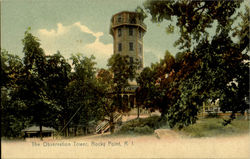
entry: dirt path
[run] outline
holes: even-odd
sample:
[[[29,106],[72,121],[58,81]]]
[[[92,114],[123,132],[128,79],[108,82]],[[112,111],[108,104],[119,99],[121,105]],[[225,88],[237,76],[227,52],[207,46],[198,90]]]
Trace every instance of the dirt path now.
[[[14,142],[10,142],[2,141],[2,152],[1,157],[6,159],[11,158],[77,158],[238,158],[250,158],[250,135],[248,134],[240,136],[221,137],[203,138],[191,138],[176,136],[174,135],[158,138],[154,135],[149,136],[131,137],[105,137],[95,136],[81,137],[66,139],[59,139],[55,140],[48,138],[42,142],[36,139],[28,140],[30,141]]]

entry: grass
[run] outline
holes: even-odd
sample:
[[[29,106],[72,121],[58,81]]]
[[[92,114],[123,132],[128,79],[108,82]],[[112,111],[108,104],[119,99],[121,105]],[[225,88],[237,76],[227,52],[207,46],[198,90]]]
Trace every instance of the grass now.
[[[228,126],[223,126],[223,119],[219,118],[204,118],[206,119],[201,119],[197,121],[197,123],[184,128],[179,132],[182,133],[185,135],[192,137],[206,137],[219,136],[232,135],[236,135],[240,134],[249,133],[249,127],[250,121],[248,120],[236,119],[231,122],[233,123],[226,125]]]
[[[146,135],[153,134],[155,129],[161,128],[159,127],[161,126],[160,117],[158,116],[153,116],[146,118],[142,118],[131,120],[127,122],[124,123],[116,133],[118,135]]]
[[[185,136],[194,137],[213,137],[217,136],[234,135],[238,135],[246,133],[249,133],[250,129],[249,128],[250,120],[238,119],[233,120],[231,124],[229,124],[226,126],[223,125],[223,119],[219,118],[214,118],[210,117],[208,118],[200,119],[194,124],[184,128],[180,131],[176,129],[176,131]],[[161,121],[159,116],[152,116],[152,117],[136,119],[123,123],[121,127],[113,134],[111,136],[127,135],[132,136],[150,135],[153,134],[155,129],[170,129],[169,126]]]

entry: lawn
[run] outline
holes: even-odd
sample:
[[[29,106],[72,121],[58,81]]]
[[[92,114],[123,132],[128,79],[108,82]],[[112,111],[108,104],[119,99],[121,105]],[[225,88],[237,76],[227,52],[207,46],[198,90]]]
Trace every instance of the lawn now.
[[[216,136],[235,135],[249,133],[249,126],[250,122],[249,120],[237,119],[233,120],[232,123],[225,126],[223,126],[223,119],[219,118],[206,118],[198,120],[195,124],[194,124],[184,128],[179,132],[181,133],[188,136],[193,137],[211,137]]]
[[[184,136],[193,137],[210,137],[230,135],[236,135],[245,134],[249,132],[250,132],[249,126],[250,122],[250,120],[238,119],[233,120],[232,123],[225,126],[223,124],[223,119],[219,118],[203,118],[205,119],[200,119],[194,124],[184,128],[180,130],[173,128],[174,131]],[[141,119],[136,119],[123,123],[119,130],[115,133],[116,135],[120,134],[127,135],[149,135],[154,133],[154,130],[159,129],[170,129],[168,125],[166,124],[160,123],[160,117],[158,116],[152,116],[152,117]]]

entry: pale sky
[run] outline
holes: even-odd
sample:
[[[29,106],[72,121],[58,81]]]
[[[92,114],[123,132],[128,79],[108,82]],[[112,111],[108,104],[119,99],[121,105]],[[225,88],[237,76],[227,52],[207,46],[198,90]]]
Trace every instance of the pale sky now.
[[[40,39],[41,46],[47,55],[56,53],[58,49],[65,58],[69,58],[71,54],[79,52],[88,57],[92,54],[96,57],[97,67],[106,67],[108,58],[113,54],[113,39],[109,32],[110,20],[113,14],[122,11],[134,11],[137,6],[142,6],[144,0],[2,0],[1,9],[1,47],[10,53],[19,55],[21,58],[24,55],[22,51],[23,47],[21,40],[24,38],[24,33],[28,27],[31,27],[31,32]],[[164,57],[165,51],[168,50],[171,54],[175,55],[179,50],[173,46],[179,35],[177,30],[174,34],[166,34],[166,27],[168,23],[166,21],[158,24],[151,22],[150,14],[149,16],[144,22],[147,26],[147,31],[144,37],[144,67],[149,66],[153,63]]]

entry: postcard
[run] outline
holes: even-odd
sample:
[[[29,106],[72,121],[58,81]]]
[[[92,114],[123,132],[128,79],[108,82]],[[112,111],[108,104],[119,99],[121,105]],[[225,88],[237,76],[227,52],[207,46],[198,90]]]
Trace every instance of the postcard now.
[[[210,158],[250,158],[250,147],[249,124],[250,119],[249,96],[249,12],[249,1],[191,1],[181,0],[177,1],[167,0],[61,0],[1,0],[1,155],[2,159],[42,158],[69,159],[91,158],[95,159],[110,158]]]

